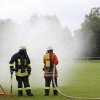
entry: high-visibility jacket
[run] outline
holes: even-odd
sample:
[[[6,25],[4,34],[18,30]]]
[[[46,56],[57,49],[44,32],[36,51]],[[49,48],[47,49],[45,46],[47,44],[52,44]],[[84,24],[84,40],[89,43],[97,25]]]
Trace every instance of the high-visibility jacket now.
[[[57,57],[56,54],[52,53],[46,53],[43,58],[44,66],[44,78],[52,78],[53,77],[53,73],[54,63],[56,66],[59,62]],[[58,76],[57,69],[55,69],[55,77],[57,77]]]
[[[11,57],[11,59],[9,63],[10,69],[15,69],[16,75],[17,76],[22,76],[20,77],[27,76],[31,71],[30,60],[28,56],[29,55],[23,55],[19,54],[19,52],[15,54]]]

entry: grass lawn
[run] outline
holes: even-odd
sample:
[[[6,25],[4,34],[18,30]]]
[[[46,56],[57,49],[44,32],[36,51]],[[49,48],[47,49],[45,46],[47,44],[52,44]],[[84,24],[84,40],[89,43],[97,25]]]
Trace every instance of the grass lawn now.
[[[80,70],[75,70],[75,71],[72,76],[71,78],[72,78],[71,84],[65,88],[64,89],[63,91],[69,95],[83,97],[99,97],[100,99],[100,61],[90,61],[84,62],[80,61],[82,62],[76,62],[72,65],[75,67],[78,67],[76,68]]]
[[[15,95],[16,94],[15,96],[7,96],[9,97],[5,96],[0,96],[0,100],[66,100],[66,98],[60,95],[56,96],[55,97],[52,93],[52,90],[50,96],[45,96],[43,95],[44,89],[36,89],[34,90],[33,88],[32,93],[33,91],[34,95],[33,97],[26,96],[25,92],[24,94],[25,95],[21,97],[17,96],[17,94],[16,95],[17,92],[18,91],[13,91]]]
[[[87,97],[100,98],[100,63],[99,61],[95,62],[97,61],[82,62],[83,61],[79,62],[74,62],[73,66],[75,67],[73,68],[78,67],[76,68],[81,70],[75,70],[75,71],[72,76],[71,79],[72,79],[71,84],[60,87],[59,88],[61,91],[70,96],[81,97]],[[47,97],[43,96],[44,89],[40,88],[41,89],[34,89],[32,90],[34,94],[34,96],[32,97],[28,97],[25,95],[21,97],[15,96],[12,97],[0,96],[0,100],[70,100],[66,98],[59,94],[58,96],[54,96],[52,93],[52,90],[49,97]],[[15,93],[17,93],[17,91],[12,91]]]

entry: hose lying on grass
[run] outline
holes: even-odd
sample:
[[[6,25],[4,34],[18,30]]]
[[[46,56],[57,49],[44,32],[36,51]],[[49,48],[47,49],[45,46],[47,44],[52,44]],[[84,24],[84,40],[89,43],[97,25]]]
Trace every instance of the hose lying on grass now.
[[[55,71],[56,65],[54,63],[53,74],[53,83],[55,88],[60,94],[68,99],[72,99],[85,100],[100,100],[100,98],[88,98],[76,97],[70,96],[65,94],[61,91],[59,89],[56,85],[55,82]]]

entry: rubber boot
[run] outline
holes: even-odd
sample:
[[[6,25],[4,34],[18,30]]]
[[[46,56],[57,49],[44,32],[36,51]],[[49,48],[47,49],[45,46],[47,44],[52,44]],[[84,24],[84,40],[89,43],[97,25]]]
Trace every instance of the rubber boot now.
[[[49,91],[49,89],[45,89],[45,94],[43,95],[48,96],[49,96],[50,89]]]
[[[22,96],[23,95],[23,91],[22,90],[18,90],[18,96]]]
[[[53,90],[53,94],[56,95],[58,95],[58,91],[57,90]]]
[[[26,90],[27,97],[28,96],[33,96],[33,94],[32,94],[30,89],[28,90]]]

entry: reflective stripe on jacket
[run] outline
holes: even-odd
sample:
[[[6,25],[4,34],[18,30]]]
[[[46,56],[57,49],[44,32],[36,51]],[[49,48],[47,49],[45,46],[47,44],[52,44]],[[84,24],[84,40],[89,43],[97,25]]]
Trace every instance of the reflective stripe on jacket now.
[[[52,78],[53,77],[53,73],[53,69],[51,69],[45,68],[44,71],[44,78]],[[57,69],[55,69],[55,75],[54,76],[57,77],[58,77]]]
[[[26,68],[24,73],[21,73],[21,69],[18,69],[18,72],[16,72],[16,76],[23,76],[21,77],[26,76],[28,75],[27,69]]]

